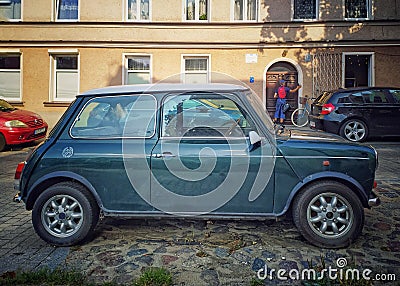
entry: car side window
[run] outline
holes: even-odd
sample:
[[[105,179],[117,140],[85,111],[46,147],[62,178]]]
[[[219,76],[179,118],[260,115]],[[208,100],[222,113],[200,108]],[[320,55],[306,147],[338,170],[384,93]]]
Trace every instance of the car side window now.
[[[222,95],[213,93],[199,94],[187,93],[189,94],[168,96],[164,102],[163,109],[162,137],[246,137],[250,131],[255,130],[255,126],[247,113],[232,100]]]
[[[132,138],[142,138],[151,137],[155,131],[155,123],[156,101],[154,97],[149,95],[133,95],[129,96],[118,96],[100,97],[92,99],[86,104],[81,112],[75,120],[70,130],[71,136],[75,138],[119,138],[123,137]]]
[[[389,90],[389,91],[393,97],[395,103],[400,103],[400,90]]]
[[[360,92],[356,93],[354,93],[350,95],[349,96],[350,101],[353,103],[358,104],[363,104],[365,102],[364,97],[364,95]]]

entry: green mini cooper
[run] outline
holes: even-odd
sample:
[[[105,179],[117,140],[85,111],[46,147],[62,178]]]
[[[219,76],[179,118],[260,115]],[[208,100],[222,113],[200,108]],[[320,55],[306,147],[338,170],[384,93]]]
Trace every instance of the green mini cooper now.
[[[377,154],[373,148],[345,142],[341,137],[317,132],[276,129],[259,99],[249,88],[237,85],[223,84],[193,85],[171,84],[157,84],[113,87],[92,90],[78,95],[44,142],[23,162],[18,165],[15,176],[16,201],[24,201],[27,210],[32,210],[33,225],[38,235],[47,242],[54,245],[65,246],[83,243],[93,231],[100,216],[161,217],[177,216],[210,219],[252,219],[275,218],[285,215],[290,209],[299,232],[312,244],[323,247],[336,248],[347,246],[361,234],[364,221],[364,209],[379,204],[379,198],[373,193],[375,172],[377,167]]]

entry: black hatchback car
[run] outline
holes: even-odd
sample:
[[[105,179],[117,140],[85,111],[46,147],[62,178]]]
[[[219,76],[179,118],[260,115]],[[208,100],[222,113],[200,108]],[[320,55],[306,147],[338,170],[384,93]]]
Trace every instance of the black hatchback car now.
[[[309,116],[311,128],[322,130],[332,133],[338,134],[347,139],[354,142],[359,142],[364,141],[369,137],[400,136],[400,126],[398,123],[400,120],[400,88],[393,88],[387,87],[383,88],[377,87],[357,87],[359,88],[340,89],[333,91],[323,93],[313,102]]]

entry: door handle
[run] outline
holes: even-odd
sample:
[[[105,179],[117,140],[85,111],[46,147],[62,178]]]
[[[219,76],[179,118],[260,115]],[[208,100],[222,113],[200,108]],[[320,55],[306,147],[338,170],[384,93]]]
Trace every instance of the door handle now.
[[[163,152],[162,154],[158,153],[152,154],[152,157],[155,158],[169,158],[176,157],[176,155],[174,155],[170,152]]]

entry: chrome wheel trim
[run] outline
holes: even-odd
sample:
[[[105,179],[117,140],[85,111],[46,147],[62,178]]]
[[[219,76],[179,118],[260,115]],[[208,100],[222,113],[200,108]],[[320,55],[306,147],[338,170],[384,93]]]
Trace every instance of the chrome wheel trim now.
[[[351,121],[347,123],[346,124],[344,128],[344,133],[347,139],[351,141],[357,142],[361,140],[365,137],[366,133],[366,129],[364,125],[361,123],[357,121]]]
[[[83,223],[83,209],[81,205],[75,198],[68,195],[56,195],[46,201],[42,208],[41,215],[41,220],[44,228],[47,232],[56,237],[65,238],[69,237],[76,233],[81,227]]]
[[[307,207],[307,220],[309,225],[314,233],[321,237],[330,239],[342,237],[349,232],[354,222],[354,212],[349,202],[345,198],[338,194],[334,193],[323,193],[313,198]]]

